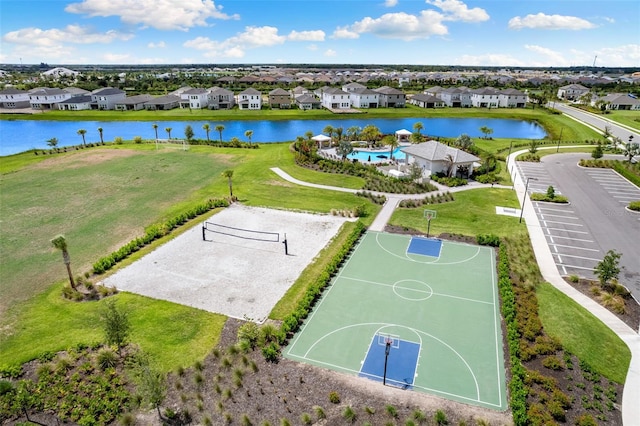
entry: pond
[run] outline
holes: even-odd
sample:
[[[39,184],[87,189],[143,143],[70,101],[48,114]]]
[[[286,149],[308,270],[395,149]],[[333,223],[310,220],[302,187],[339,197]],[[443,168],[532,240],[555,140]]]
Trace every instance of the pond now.
[[[209,138],[217,141],[221,135],[214,129],[218,125],[223,125],[222,140],[227,141],[234,137],[246,142],[245,130],[253,130],[252,142],[264,143],[290,141],[310,131],[315,135],[321,133],[325,126],[342,127],[344,131],[354,126],[362,128],[367,125],[375,125],[384,134],[392,134],[401,129],[413,130],[413,126],[417,121],[423,124],[422,134],[434,137],[457,137],[464,133],[472,137],[484,136],[479,129],[484,126],[493,129],[492,138],[543,139],[547,133],[538,124],[521,120],[477,118],[420,118],[368,119],[363,117],[358,119],[257,121],[157,121],[159,138],[167,138],[166,128],[171,128],[171,137],[176,138],[184,138],[185,126],[191,125],[196,138],[206,139],[206,133],[201,127],[208,122],[211,128]],[[87,130],[85,136],[87,143],[101,141],[97,128],[102,127],[105,142],[112,141],[117,136],[129,141],[138,135],[145,139],[155,139],[155,133],[151,121],[46,121],[24,120],[1,120],[0,125],[0,155],[5,156],[33,149],[48,149],[46,141],[52,138],[57,138],[59,147],[82,144],[82,137],[76,133],[80,129]]]

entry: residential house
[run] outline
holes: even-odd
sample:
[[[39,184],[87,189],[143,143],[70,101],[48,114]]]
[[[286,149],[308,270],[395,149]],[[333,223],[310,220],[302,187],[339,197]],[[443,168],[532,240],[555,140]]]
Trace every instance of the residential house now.
[[[441,108],[446,106],[444,101],[432,95],[426,94],[416,94],[411,97],[409,101],[410,104],[418,106],[422,108]]]
[[[366,89],[366,86],[356,82],[352,82],[342,86],[342,90],[348,93],[352,93],[363,89]]]
[[[495,108],[499,107],[499,93],[496,89],[489,87],[484,88],[471,90],[471,103],[473,107],[488,108]]]
[[[93,108],[101,110],[114,110],[116,103],[122,101],[126,100],[126,93],[122,90],[116,88],[106,87],[108,88],[98,89],[92,92],[91,96],[94,104],[92,107]]]
[[[81,73],[67,68],[61,67],[57,67],[50,70],[41,73],[41,76],[45,78],[58,79],[62,77],[75,77]]]
[[[233,91],[219,87],[215,86],[208,89],[208,104],[210,109],[232,109],[235,104],[235,99]]]
[[[29,96],[31,108],[36,109],[44,110],[57,109],[56,104],[72,97],[71,94],[62,89],[54,88],[45,88],[37,88],[30,92]]]
[[[395,108],[401,108],[405,107],[406,103],[406,96],[404,92],[398,89],[386,86],[381,87],[373,90],[379,94],[378,98],[380,107]]]
[[[30,101],[29,92],[11,87],[0,91],[0,107],[9,109],[28,108],[30,107]]]
[[[143,104],[146,110],[170,110],[178,107],[181,100],[180,96],[174,95],[165,95],[151,100]]]
[[[356,89],[350,92],[349,93],[349,98],[352,106],[356,108],[377,108],[379,105],[379,93],[371,89],[365,88],[360,89]]]
[[[317,98],[310,94],[304,94],[296,97],[295,102],[298,106],[298,108],[302,110],[321,109],[321,102]]]
[[[326,87],[321,90],[321,100],[322,106],[326,108],[331,110],[338,109],[350,109],[351,107],[350,94],[338,88]]]
[[[208,91],[202,88],[189,88],[182,91],[179,96],[181,97],[180,108],[198,109],[207,108],[209,100],[209,95]]]
[[[244,110],[260,110],[262,107],[262,97],[261,92],[257,90],[252,88],[248,88],[241,92],[237,96],[237,102],[239,109]]]
[[[580,97],[589,92],[588,88],[579,84],[571,84],[563,86],[558,89],[557,96],[559,99],[572,100],[578,100]]]
[[[596,106],[603,102],[607,110],[633,110],[635,111],[640,110],[640,100],[633,95],[629,94],[613,93],[596,99],[592,101],[592,106]]]
[[[298,86],[291,90],[291,96],[295,99],[299,97],[300,96],[307,94],[313,94],[311,93],[313,92],[306,88],[301,86]]]
[[[142,94],[125,98],[125,100],[115,103],[114,108],[115,110],[126,111],[133,111],[145,109],[145,103],[151,101],[155,98],[148,94]]]
[[[287,109],[291,108],[291,97],[288,91],[281,88],[277,88],[270,91],[268,95],[268,102],[270,107],[272,108]]]
[[[74,96],[67,99],[56,104],[58,109],[63,110],[73,111],[84,110],[90,110],[92,107],[93,100],[91,95],[80,95],[78,96]]]
[[[460,175],[465,178],[470,176],[473,172],[474,164],[480,161],[478,157],[461,150],[440,143],[435,141],[430,141],[422,143],[415,144],[399,149],[407,155],[407,164],[415,163],[423,170],[423,176],[429,176],[433,174],[442,173],[448,174],[452,176]]]
[[[87,90],[81,88],[75,87],[65,87],[65,91],[71,94],[72,97],[79,96],[87,95],[91,95],[91,92]]]
[[[448,88],[444,88],[438,92],[440,93],[433,95],[442,99],[446,106],[453,107],[469,107],[473,106],[472,99],[472,93],[468,88],[464,87],[452,87]],[[432,92],[428,92],[428,94],[433,94]]]
[[[499,107],[520,108],[527,107],[528,95],[519,90],[510,88],[508,89],[500,90],[498,93],[498,101]]]

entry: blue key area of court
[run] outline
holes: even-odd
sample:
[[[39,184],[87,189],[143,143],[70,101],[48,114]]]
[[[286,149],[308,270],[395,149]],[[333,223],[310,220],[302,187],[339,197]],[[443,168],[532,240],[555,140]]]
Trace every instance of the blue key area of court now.
[[[389,348],[387,354],[387,346],[384,342],[381,335],[375,335],[369,348],[364,362],[360,371],[359,376],[388,384],[405,389],[412,389],[420,350],[420,345],[413,342],[400,340],[396,342],[389,342]]]
[[[286,358],[351,375],[382,385],[398,387],[409,391],[426,393],[461,402],[501,411],[508,409],[500,310],[497,287],[496,256],[493,248],[422,237],[369,231],[364,235],[283,353]],[[386,356],[384,340],[381,336],[394,336],[389,352]],[[387,364],[386,377],[384,370],[386,358]]]

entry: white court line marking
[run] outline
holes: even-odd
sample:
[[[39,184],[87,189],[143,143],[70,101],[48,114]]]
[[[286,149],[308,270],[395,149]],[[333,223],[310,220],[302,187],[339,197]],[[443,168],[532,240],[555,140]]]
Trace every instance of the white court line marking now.
[[[581,259],[585,260],[589,260],[598,262],[602,259],[597,259],[581,256],[565,254],[562,254],[562,256],[573,258]]]
[[[595,242],[593,240],[579,239],[570,237],[566,237],[548,234],[545,234],[552,239],[554,238],[567,239],[575,241],[586,242],[591,243]]]
[[[601,251],[599,249],[583,248],[575,246],[565,245],[557,244],[553,243],[555,244],[548,244],[555,247],[559,247],[572,248],[578,250],[582,250],[589,251],[597,252]]]

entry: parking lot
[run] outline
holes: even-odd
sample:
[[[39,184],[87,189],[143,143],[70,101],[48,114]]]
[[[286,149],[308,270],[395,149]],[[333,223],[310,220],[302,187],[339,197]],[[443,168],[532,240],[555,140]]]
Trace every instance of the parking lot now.
[[[586,154],[563,154],[544,157],[540,163],[520,162],[515,163],[526,182],[528,178],[528,193],[546,193],[548,186],[553,186],[556,194],[568,197],[570,204],[539,202],[532,203],[557,267],[562,275],[576,275],[587,278],[596,278],[593,269],[610,248],[622,254],[620,281],[632,291],[636,298],[640,298],[640,215],[624,209],[632,200],[640,200],[640,189],[610,169],[591,169],[579,167],[577,163]]]

